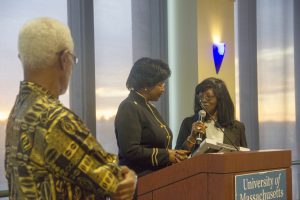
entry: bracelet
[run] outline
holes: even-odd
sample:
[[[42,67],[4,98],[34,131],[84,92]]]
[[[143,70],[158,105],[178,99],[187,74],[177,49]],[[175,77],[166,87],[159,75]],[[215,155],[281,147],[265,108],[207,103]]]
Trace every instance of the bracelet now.
[[[189,137],[187,138],[187,142],[188,142],[193,145],[197,144],[196,143],[196,142],[191,141]]]

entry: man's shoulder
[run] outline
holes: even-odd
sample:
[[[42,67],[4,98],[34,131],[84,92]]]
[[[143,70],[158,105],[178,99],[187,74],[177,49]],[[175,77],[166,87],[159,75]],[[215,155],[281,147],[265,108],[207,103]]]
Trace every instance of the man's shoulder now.
[[[36,126],[41,127],[44,129],[48,129],[59,121],[65,116],[73,116],[73,118],[78,117],[74,113],[64,106],[58,99],[50,98],[46,96],[40,95],[34,95],[28,98],[23,101],[19,101],[15,106],[11,115],[11,120],[27,124],[31,126]]]

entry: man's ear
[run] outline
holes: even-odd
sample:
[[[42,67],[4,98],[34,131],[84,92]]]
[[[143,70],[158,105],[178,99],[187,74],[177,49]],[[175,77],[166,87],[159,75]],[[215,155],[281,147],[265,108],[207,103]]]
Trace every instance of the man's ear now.
[[[67,65],[69,61],[68,55],[68,51],[66,50],[62,52],[60,56],[59,63],[60,61],[60,66],[62,70],[65,70]]]

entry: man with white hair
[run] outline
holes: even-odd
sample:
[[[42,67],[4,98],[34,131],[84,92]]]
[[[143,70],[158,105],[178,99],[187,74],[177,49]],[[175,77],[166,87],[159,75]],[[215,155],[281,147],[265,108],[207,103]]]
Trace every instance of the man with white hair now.
[[[105,152],[78,116],[62,105],[57,98],[67,90],[72,68],[77,61],[73,51],[74,47],[73,40],[69,28],[57,20],[49,18],[37,18],[26,23],[19,33],[18,47],[20,60],[23,66],[24,80],[20,84],[20,90],[13,108],[10,114],[6,131],[6,152],[5,163],[6,175],[9,185],[9,199],[90,199],[104,199],[108,197],[115,199],[132,199],[136,184],[136,176],[134,172],[125,166],[118,166],[116,156]]]

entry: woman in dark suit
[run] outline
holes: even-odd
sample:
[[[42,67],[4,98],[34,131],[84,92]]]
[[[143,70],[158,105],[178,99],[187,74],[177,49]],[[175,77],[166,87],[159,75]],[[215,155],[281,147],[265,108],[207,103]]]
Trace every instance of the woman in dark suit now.
[[[129,95],[119,106],[115,120],[115,132],[119,149],[118,155],[120,164],[122,165],[126,165],[135,171],[140,176],[162,168],[174,163],[176,163],[187,158],[187,151],[176,150],[172,150],[172,132],[155,107],[149,101],[158,101],[165,88],[165,82],[169,77],[171,73],[168,65],[160,60],[157,60],[149,58],[140,58],[133,66],[128,77],[126,84],[127,88],[131,91]]]
[[[204,80],[196,86],[195,91],[194,114],[193,116],[188,117],[183,120],[181,126],[177,140],[176,149],[185,149],[190,151],[194,151],[199,145],[196,140],[202,132],[202,137],[212,139],[218,142],[232,145],[231,142],[238,147],[247,147],[247,144],[245,134],[245,128],[244,124],[236,120],[235,121],[234,105],[232,101],[227,88],[225,84],[222,80],[215,78],[211,77]],[[199,110],[206,110],[207,113],[202,123],[200,120]],[[213,121],[211,117],[214,119]]]

